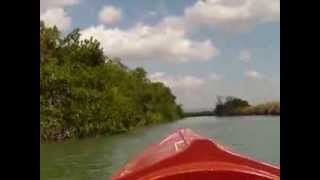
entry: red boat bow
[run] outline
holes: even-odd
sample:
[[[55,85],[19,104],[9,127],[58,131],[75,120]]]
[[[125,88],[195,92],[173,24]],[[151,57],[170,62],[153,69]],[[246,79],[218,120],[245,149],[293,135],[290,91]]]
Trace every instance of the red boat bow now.
[[[189,129],[181,129],[170,135],[159,143],[150,147],[144,152],[128,164],[111,178],[113,180],[172,180],[177,179],[190,180],[194,179],[203,180],[222,179],[235,180],[275,180],[280,179],[280,168],[266,163],[259,162],[232,152],[212,141],[196,134]]]

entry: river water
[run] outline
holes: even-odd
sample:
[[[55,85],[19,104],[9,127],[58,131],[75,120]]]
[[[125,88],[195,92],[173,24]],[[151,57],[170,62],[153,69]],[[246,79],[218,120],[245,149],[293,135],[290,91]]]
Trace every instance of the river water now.
[[[160,142],[165,137],[177,129],[182,128],[189,128],[200,135],[215,139],[221,144],[230,148],[234,151],[251,157],[255,159],[260,160],[276,165],[280,164],[280,116],[242,116],[240,117],[225,117],[221,118],[215,117],[198,117],[186,118],[175,122],[141,128],[128,133],[109,137],[100,137],[69,141],[57,144],[42,144],[40,147],[40,166],[41,180],[107,180],[114,172],[120,168],[130,159],[142,151],[151,144]]]

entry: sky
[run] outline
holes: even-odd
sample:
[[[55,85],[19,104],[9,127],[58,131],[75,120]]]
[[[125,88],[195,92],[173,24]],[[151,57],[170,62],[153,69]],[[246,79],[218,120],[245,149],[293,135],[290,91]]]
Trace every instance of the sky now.
[[[148,77],[155,82],[162,82],[169,87],[185,110],[212,109],[215,104],[217,96],[234,96],[246,99],[252,105],[269,101],[280,101],[280,0],[40,0],[40,18],[49,26],[55,25],[65,34],[76,28],[81,28],[82,38],[93,37],[100,41],[106,55],[121,58],[123,63],[131,68],[142,67],[148,72]]]

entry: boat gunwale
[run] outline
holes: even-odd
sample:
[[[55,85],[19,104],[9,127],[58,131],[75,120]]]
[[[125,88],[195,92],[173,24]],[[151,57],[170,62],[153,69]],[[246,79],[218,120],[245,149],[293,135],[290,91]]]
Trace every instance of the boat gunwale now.
[[[179,165],[161,169],[161,170],[151,173],[148,174],[142,177],[137,179],[138,180],[146,180],[144,179],[153,180],[158,180],[162,178],[169,177],[171,176],[184,174],[202,172],[210,172],[214,173],[221,172],[230,172],[242,174],[246,174],[250,175],[257,176],[272,180],[276,180],[281,179],[276,175],[272,174],[266,171],[256,169],[248,166],[231,163],[222,162],[216,161],[218,162],[213,162],[207,161],[209,162],[199,162],[191,163],[184,165]]]

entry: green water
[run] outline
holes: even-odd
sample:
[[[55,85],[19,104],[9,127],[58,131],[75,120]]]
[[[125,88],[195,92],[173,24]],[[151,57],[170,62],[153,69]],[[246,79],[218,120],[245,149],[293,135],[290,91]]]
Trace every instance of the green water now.
[[[185,119],[171,123],[142,128],[136,130],[125,134],[109,137],[89,138],[89,139],[70,141],[57,144],[41,144],[41,166],[40,171],[42,180],[105,180],[126,163],[131,158],[151,144],[160,142],[160,140],[178,128],[189,128],[197,133],[207,137],[213,138],[223,145],[230,147],[235,151],[250,156],[250,157],[277,165],[280,165],[280,117],[251,116],[249,117],[228,117],[224,118],[210,117],[194,117]]]

